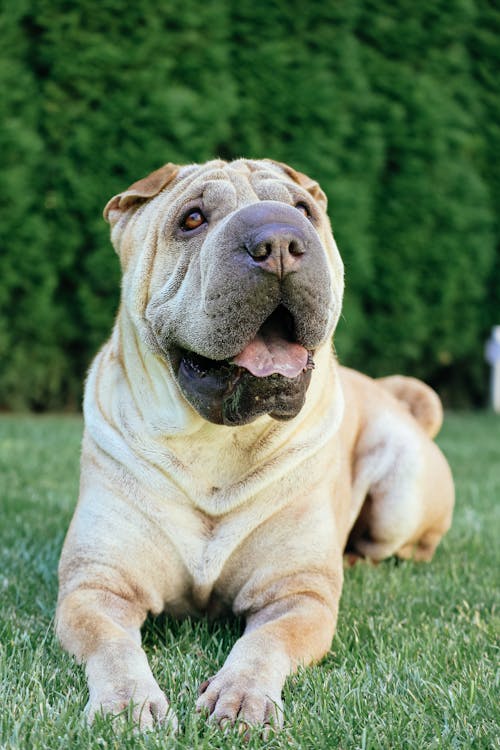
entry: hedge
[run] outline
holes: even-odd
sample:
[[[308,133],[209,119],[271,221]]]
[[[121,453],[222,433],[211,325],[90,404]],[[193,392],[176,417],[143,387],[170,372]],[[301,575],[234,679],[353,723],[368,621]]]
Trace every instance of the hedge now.
[[[482,403],[487,381],[482,349],[490,327],[500,321],[499,201],[500,105],[498,95],[500,9],[486,0],[363,0],[349,2],[220,0],[207,3],[139,0],[128,6],[116,0],[66,2],[62,0],[17,0],[2,9],[0,64],[0,151],[2,158],[0,241],[0,404],[1,408],[78,408],[85,368],[111,327],[119,296],[119,270],[101,213],[107,198],[166,161],[183,163],[215,157],[271,157],[289,163],[319,180],[329,196],[331,221],[346,264],[347,286],[344,313],[335,341],[340,360],[376,376],[396,371],[416,374],[437,387],[449,404]]]

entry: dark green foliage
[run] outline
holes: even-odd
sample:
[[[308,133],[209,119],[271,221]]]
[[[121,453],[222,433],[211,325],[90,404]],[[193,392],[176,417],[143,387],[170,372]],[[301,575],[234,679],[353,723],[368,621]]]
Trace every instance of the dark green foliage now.
[[[21,405],[25,403],[36,404],[43,401],[51,405],[59,396],[63,386],[66,362],[54,333],[60,321],[53,299],[59,273],[48,256],[49,234],[44,212],[43,170],[47,168],[44,157],[44,145],[38,129],[41,105],[36,72],[30,64],[30,42],[23,30],[22,4],[15,3],[4,7],[0,29],[2,40],[0,56],[0,151],[2,158],[0,189],[0,203],[2,214],[0,227],[0,404]]]
[[[362,295],[366,324],[362,332],[360,352],[354,356],[354,364],[361,368],[366,357],[377,375],[403,370],[432,381],[456,398],[467,394],[455,392],[479,385],[482,371],[481,348],[488,330],[486,290],[494,260],[493,218],[490,202],[491,197],[481,164],[482,141],[477,137],[477,123],[481,116],[479,87],[474,86],[467,43],[476,18],[470,2],[377,2],[378,14],[374,16],[372,4],[367,4],[367,16],[361,19],[359,30],[376,100],[376,120],[384,120],[384,163],[375,192],[371,231],[374,244],[372,282]]]
[[[469,36],[469,51],[474,84],[481,109],[477,124],[478,132],[480,168],[488,184],[491,204],[493,211],[495,244],[496,252],[493,267],[488,279],[488,300],[489,304],[486,315],[487,323],[493,321],[498,325],[500,318],[500,170],[499,166],[500,146],[500,87],[499,82],[500,60],[500,8],[498,3],[487,0],[476,0],[477,10],[476,22]]]
[[[500,294],[499,234],[500,177],[496,163],[500,147],[500,100],[498,96],[500,9],[486,0],[423,1],[360,0],[347,3],[243,0],[211,3],[140,0],[127,6],[117,0],[69,4],[61,0],[7,3],[1,14],[0,101],[0,152],[3,160],[0,190],[0,406],[41,408],[77,405],[85,367],[110,329],[118,300],[119,271],[100,212],[110,196],[166,161],[201,161],[214,156],[270,157],[289,163],[319,180],[329,196],[331,221],[346,265],[347,293],[336,345],[341,360],[375,375],[397,370],[422,376],[455,401],[479,401],[486,382],[481,350],[490,325],[499,322]]]

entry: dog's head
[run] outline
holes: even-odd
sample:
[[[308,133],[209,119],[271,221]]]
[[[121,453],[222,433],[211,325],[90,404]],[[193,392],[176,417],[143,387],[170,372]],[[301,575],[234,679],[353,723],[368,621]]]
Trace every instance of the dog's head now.
[[[316,182],[285,165],[266,160],[241,160],[229,163],[218,161],[180,167],[169,163],[110,200],[103,213],[112,226],[112,239],[123,267],[122,301],[144,342],[169,363],[185,398],[205,419],[219,424],[242,425],[265,413],[279,420],[295,417],[303,405],[317,348],[328,344],[339,317],[343,291],[343,268],[326,213],[326,197]]]

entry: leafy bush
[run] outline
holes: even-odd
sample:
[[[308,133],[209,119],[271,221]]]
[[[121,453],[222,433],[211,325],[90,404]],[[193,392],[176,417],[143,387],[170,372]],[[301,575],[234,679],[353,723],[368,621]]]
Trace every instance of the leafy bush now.
[[[58,408],[78,405],[85,368],[110,329],[118,300],[119,272],[100,211],[109,197],[165,161],[184,163],[214,157],[270,157],[285,161],[319,180],[329,196],[331,221],[346,264],[347,293],[336,345],[341,360],[375,375],[401,370],[425,378],[456,403],[480,401],[484,387],[483,342],[500,308],[499,218],[500,180],[495,161],[500,143],[500,107],[497,92],[499,10],[485,0],[428,0],[416,5],[408,0],[360,0],[348,3],[273,1],[264,5],[247,0],[207,3],[140,0],[126,7],[117,0],[84,0],[73,6],[61,0],[39,0],[34,4],[7,4],[2,13],[0,152],[3,156],[0,234],[0,404],[7,407]]]

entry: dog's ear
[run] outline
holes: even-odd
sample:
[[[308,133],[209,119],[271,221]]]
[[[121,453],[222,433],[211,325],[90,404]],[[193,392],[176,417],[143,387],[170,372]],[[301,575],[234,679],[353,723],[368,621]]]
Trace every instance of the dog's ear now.
[[[144,178],[134,183],[125,191],[116,195],[108,201],[103,213],[105,219],[113,226],[119,218],[122,211],[137,203],[141,203],[155,196],[174,179],[180,168],[179,166],[171,163],[167,163]]]
[[[318,183],[305,174],[296,170],[284,163],[273,160],[268,160],[272,163],[279,167],[295,182],[308,191],[315,200],[319,203],[325,212],[327,208],[327,198],[324,192],[321,188]]]

